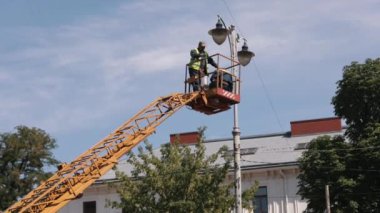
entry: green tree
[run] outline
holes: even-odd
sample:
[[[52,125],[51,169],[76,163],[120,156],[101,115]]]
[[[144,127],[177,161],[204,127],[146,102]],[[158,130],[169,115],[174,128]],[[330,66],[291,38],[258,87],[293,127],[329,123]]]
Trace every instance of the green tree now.
[[[380,122],[380,57],[374,60],[368,58],[363,65],[357,62],[352,62],[350,66],[345,66],[343,70],[343,79],[337,82],[337,89],[335,97],[333,97],[332,102],[334,106],[335,112],[336,115],[342,117],[346,122],[348,127],[346,133],[349,138],[354,143],[358,141],[369,125],[373,125]],[[363,137],[367,137],[364,134]]]
[[[363,132],[366,136],[352,145],[354,149],[353,148],[352,156],[349,160],[348,165],[355,170],[351,173],[351,177],[356,180],[357,184],[355,185],[353,190],[356,196],[353,198],[359,205],[359,209],[363,212],[378,212],[380,208],[380,123],[368,126]]]
[[[328,136],[321,136],[311,141],[307,150],[299,160],[301,173],[298,177],[299,181],[298,185],[299,187],[299,193],[303,199],[307,199],[308,204],[307,209],[312,212],[321,213],[325,212],[325,185],[329,185],[330,191],[330,196],[332,201],[332,212],[351,212],[353,213],[358,212],[358,206],[357,202],[352,202],[353,188],[357,183],[351,178],[347,169],[347,164],[346,160],[350,158],[350,149],[351,145],[345,142],[344,138],[341,136],[332,137]]]
[[[55,140],[48,135],[45,131],[37,128],[29,128],[25,126],[17,126],[15,133],[4,133],[0,134],[0,209],[5,209],[8,207],[20,197],[24,196],[43,180],[47,179],[51,174],[44,170],[49,166],[54,166],[58,164],[51,151],[57,146]]]
[[[130,177],[120,172],[116,172],[119,183],[113,185],[116,189],[121,198],[121,202],[108,202],[114,208],[121,208],[126,212],[229,212],[234,204],[234,197],[231,193],[233,187],[233,183],[226,183],[226,177],[231,168],[231,156],[227,154],[227,147],[223,147],[210,156],[206,156],[205,151],[205,147],[202,143],[204,137],[200,137],[199,142],[192,148],[188,146],[182,146],[177,143],[173,144],[166,144],[161,147],[159,157],[155,154],[151,144],[145,142],[145,150],[140,146],[136,157],[132,152],[129,156],[128,161],[134,168]],[[257,187],[257,182],[251,188],[243,193],[244,204],[247,208],[252,202],[253,195]],[[203,129],[199,132],[203,135]]]
[[[361,212],[373,212],[377,209],[380,209],[380,162],[380,139],[379,135],[380,117],[380,58],[375,59],[368,59],[362,64],[355,62],[348,66],[345,66],[343,70],[343,79],[338,82],[336,94],[332,101],[334,105],[336,115],[340,116],[345,119],[347,126],[346,135],[353,149],[352,155],[347,160],[349,167],[355,170],[350,173],[350,177],[357,182],[353,189],[356,196],[352,199],[358,203]]]
[[[325,184],[330,184],[330,196],[333,212],[376,212],[380,207],[380,88],[380,58],[374,60],[368,59],[362,64],[353,61],[350,65],[344,67],[342,80],[337,82],[337,90],[335,95],[332,100],[336,115],[342,117],[347,122],[347,129],[345,133],[345,142],[342,137],[331,139],[324,137],[319,138],[311,143],[310,149],[303,153],[299,161],[302,173],[299,176],[299,194],[308,200],[308,210],[316,212],[323,212],[324,208],[323,188]]]

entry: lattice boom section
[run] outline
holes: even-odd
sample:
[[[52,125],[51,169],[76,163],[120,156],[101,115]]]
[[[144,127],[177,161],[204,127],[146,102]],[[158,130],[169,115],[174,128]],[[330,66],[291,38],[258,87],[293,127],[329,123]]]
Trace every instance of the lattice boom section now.
[[[19,201],[6,210],[6,212],[56,212],[71,200],[81,196],[84,190],[100,177],[108,171],[116,164],[118,159],[128,152],[135,146],[155,131],[155,128],[180,108],[197,97],[200,93],[183,94],[177,93],[165,97],[159,98],[147,106],[128,121],[87,151],[85,152],[69,164],[62,164],[57,172],[50,178]]]

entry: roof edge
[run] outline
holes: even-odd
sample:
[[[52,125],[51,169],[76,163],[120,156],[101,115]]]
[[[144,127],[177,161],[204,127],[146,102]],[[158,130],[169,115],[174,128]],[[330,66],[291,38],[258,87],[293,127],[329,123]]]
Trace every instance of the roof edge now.
[[[240,138],[241,140],[248,139],[262,138],[278,136],[290,137],[290,131],[286,132],[282,132],[266,134],[253,135],[243,136]],[[221,138],[205,140],[202,142],[207,143],[218,142],[222,141],[226,141],[233,140],[233,137],[230,137],[226,138]]]

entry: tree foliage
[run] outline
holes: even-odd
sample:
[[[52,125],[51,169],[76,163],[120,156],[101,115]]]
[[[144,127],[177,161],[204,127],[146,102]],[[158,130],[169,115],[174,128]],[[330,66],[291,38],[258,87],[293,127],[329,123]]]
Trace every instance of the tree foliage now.
[[[375,124],[371,125],[364,130],[365,137],[353,144],[352,145],[353,149],[352,156],[349,160],[349,166],[355,170],[349,175],[358,183],[354,186],[354,190],[356,197],[354,197],[355,201],[358,202],[359,206],[360,212],[377,212],[380,208],[380,122]]]
[[[299,160],[300,166],[302,173],[298,176],[299,182],[298,184],[299,188],[298,192],[302,197],[307,199],[308,203],[307,209],[312,212],[321,213],[325,212],[325,185],[330,185],[330,196],[333,201],[332,212],[357,212],[358,205],[356,202],[352,202],[352,188],[356,183],[350,176],[347,170],[347,160],[350,154],[349,149],[351,146],[345,142],[342,136],[331,137],[329,136],[322,136],[315,139],[310,142],[308,151],[305,152]]]
[[[352,141],[358,140],[368,126],[380,122],[380,57],[374,60],[368,58],[363,65],[357,62],[352,62],[350,66],[345,66],[343,70],[343,79],[337,82],[338,85],[335,97],[333,97],[332,102],[334,106],[336,115],[342,117],[348,125],[347,134]]]
[[[332,212],[376,212],[380,207],[380,58],[373,60],[368,58],[363,65],[355,62],[343,68],[343,79],[337,82],[337,90],[335,95],[332,100],[335,110],[336,115],[342,117],[347,123],[346,137],[334,137],[336,138],[322,137],[318,138],[310,143],[310,148],[302,156],[299,161],[302,173],[299,176],[299,194],[308,200],[308,211],[315,212],[323,212],[325,208],[324,201],[324,188],[326,184],[330,185],[330,200],[332,208]]]
[[[205,147],[202,143],[202,137],[199,141],[193,148],[176,144],[166,144],[161,147],[159,155],[155,154],[151,144],[145,142],[145,150],[140,146],[137,155],[130,153],[127,162],[132,165],[134,168],[130,176],[118,171],[116,173],[119,183],[113,185],[116,189],[121,198],[120,202],[112,202],[108,203],[114,208],[122,208],[124,212],[226,212],[230,211],[234,204],[234,197],[231,193],[232,191],[233,183],[226,183],[226,177],[231,167],[231,156],[227,156],[227,147],[223,147],[210,156],[206,156],[205,151]],[[252,200],[253,195],[257,187],[257,183],[251,188],[242,194],[245,199],[244,204],[248,207]]]
[[[51,174],[44,170],[49,166],[53,166],[58,164],[51,151],[57,146],[55,140],[48,135],[45,131],[37,128],[31,128],[24,126],[17,126],[15,133],[4,133],[0,134],[0,209],[5,209],[20,197],[23,196],[33,189],[41,181],[47,179]]]

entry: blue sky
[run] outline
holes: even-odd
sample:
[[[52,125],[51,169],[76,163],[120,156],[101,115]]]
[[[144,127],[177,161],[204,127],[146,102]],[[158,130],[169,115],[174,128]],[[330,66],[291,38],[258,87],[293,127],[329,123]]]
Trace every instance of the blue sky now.
[[[250,49],[257,54],[253,62],[243,69],[242,99],[239,109],[242,136],[288,131],[290,121],[334,116],[331,100],[336,88],[336,82],[341,78],[343,66],[355,61],[363,62],[367,58],[379,58],[380,42],[380,2],[375,0],[352,1],[313,1],[295,0],[285,1],[231,0],[187,1],[164,0],[106,1],[95,0],[79,1],[40,1],[11,1],[1,0],[0,13],[0,132],[8,132],[18,125],[34,126],[45,130],[57,140],[59,147],[55,151],[57,158],[63,161],[70,161],[107,135],[134,114],[157,97],[183,91],[184,68],[189,59],[189,50],[196,47],[198,40],[206,40],[209,53],[228,54],[227,44],[220,46],[214,44],[207,31],[215,26],[219,13],[226,23],[236,25],[239,33],[247,39]],[[208,126],[207,138],[231,137],[232,125],[232,110],[211,116],[207,116],[185,108],[164,122],[148,140],[156,146],[168,141],[171,133],[194,131],[201,126]]]

